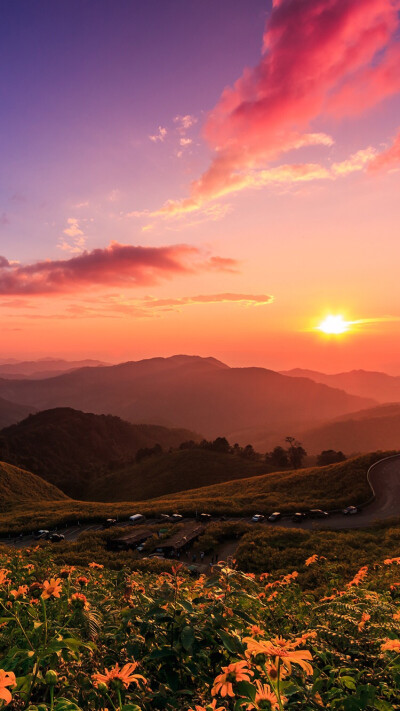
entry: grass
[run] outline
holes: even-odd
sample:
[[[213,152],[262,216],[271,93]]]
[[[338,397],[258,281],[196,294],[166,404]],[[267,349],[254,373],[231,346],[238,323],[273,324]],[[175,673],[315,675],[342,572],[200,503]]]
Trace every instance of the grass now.
[[[369,466],[386,455],[380,452],[348,460],[343,463],[288,472],[281,472],[233,481],[139,502],[106,503],[82,502],[73,500],[43,501],[28,504],[20,501],[17,505],[0,514],[0,535],[31,531],[43,527],[51,527],[77,522],[98,522],[108,517],[126,518],[130,515],[140,512],[150,517],[165,512],[177,511],[189,515],[204,511],[217,515],[244,516],[256,512],[269,512],[275,509],[287,511],[313,507],[335,509],[350,503],[357,504],[369,499],[371,492],[365,477]]]
[[[27,502],[38,501],[49,501],[51,502],[58,501],[68,502],[68,497],[56,487],[37,476],[29,472],[4,462],[0,462],[0,499],[3,510],[11,507],[22,502],[25,507]]]

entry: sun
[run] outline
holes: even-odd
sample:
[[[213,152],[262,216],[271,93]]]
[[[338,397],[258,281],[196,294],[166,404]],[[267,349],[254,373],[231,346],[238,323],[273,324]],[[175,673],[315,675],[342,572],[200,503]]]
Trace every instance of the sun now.
[[[351,325],[351,322],[344,320],[342,315],[328,315],[316,328],[326,334],[340,335],[348,331]]]

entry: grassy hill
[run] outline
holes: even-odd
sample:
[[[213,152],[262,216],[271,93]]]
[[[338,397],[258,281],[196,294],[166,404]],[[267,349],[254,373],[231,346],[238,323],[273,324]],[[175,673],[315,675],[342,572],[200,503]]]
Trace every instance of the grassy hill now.
[[[369,466],[383,457],[386,453],[378,452],[351,459],[343,463],[288,472],[280,472],[236,480],[142,501],[101,503],[69,500],[65,501],[42,502],[39,508],[34,504],[17,503],[11,511],[0,513],[0,533],[30,531],[34,529],[79,521],[98,522],[109,516],[122,518],[140,512],[150,517],[166,512],[178,511],[191,516],[198,510],[220,515],[245,516],[256,512],[287,511],[310,508],[338,508],[350,503],[355,504],[364,502],[372,494],[365,476]]]
[[[70,408],[57,408],[32,415],[16,425],[3,429],[0,433],[0,459],[4,460],[33,472],[59,487],[69,495],[78,498],[87,498],[86,493],[92,482],[106,473],[122,467],[128,463],[132,464],[139,449],[153,447],[157,442],[164,448],[176,447],[184,440],[198,438],[194,433],[183,429],[171,429],[154,425],[133,425],[111,415],[95,415],[74,410]]]
[[[264,474],[268,471],[268,466],[262,462],[248,460],[234,455],[200,449],[189,449],[176,451],[158,456],[149,457],[138,464],[131,465],[92,481],[91,485],[85,492],[85,499],[104,501],[110,501],[144,500],[198,487],[206,487],[212,484],[242,479],[246,477]]]
[[[34,474],[1,461],[0,464],[0,501],[3,509],[25,502],[34,502],[35,507],[39,507],[43,501],[68,501],[68,497],[63,492]]]

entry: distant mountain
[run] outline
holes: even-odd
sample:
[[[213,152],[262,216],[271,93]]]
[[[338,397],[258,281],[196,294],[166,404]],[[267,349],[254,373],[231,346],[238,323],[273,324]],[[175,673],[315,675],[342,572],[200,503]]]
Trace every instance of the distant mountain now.
[[[0,378],[14,379],[25,378],[42,378],[51,377],[83,367],[95,367],[107,365],[106,363],[96,360],[67,361],[62,359],[45,358],[35,361],[20,361],[12,360],[9,362],[0,362]]]
[[[308,378],[318,383],[322,383],[330,387],[337,388],[344,390],[348,393],[359,397],[372,398],[377,401],[382,403],[389,402],[391,403],[400,401],[400,377],[392,376],[385,373],[361,370],[355,370],[331,375],[315,371],[297,368],[289,371],[283,371],[282,374],[292,377],[301,378]]]
[[[42,477],[75,498],[84,498],[89,486],[104,474],[134,462],[137,451],[142,448],[151,448],[157,443],[167,450],[171,447],[178,447],[181,442],[190,439],[200,439],[200,437],[189,430],[179,429],[170,429],[153,425],[133,425],[111,415],[97,415],[85,413],[68,408],[61,408],[41,412],[30,416],[18,424],[6,428],[0,431],[0,459],[27,469]]]
[[[0,397],[0,429],[20,421],[36,410],[36,409],[32,407],[14,403]]]
[[[175,356],[168,358],[156,358],[106,367],[84,368],[46,380],[0,380],[0,395],[13,401],[41,409],[68,407],[96,413],[111,413],[130,421],[160,424],[170,427],[187,427],[208,437],[225,436],[232,441],[231,434],[245,430],[251,443],[251,431],[256,430],[282,429],[291,434],[301,427],[310,426],[335,417],[376,404],[374,400],[358,398],[341,391],[309,380],[289,377],[261,368],[231,368],[213,358],[203,358],[195,356]]]
[[[53,501],[69,499],[64,493],[52,485],[30,472],[0,461],[0,500],[2,504],[2,510],[9,505],[13,506],[17,503],[28,501],[40,505],[40,501]]]
[[[381,450],[400,449],[400,403],[381,406],[360,411],[301,433],[300,438],[304,446],[309,454],[315,454],[327,449],[341,450],[347,455],[359,453],[364,453],[374,450]]]

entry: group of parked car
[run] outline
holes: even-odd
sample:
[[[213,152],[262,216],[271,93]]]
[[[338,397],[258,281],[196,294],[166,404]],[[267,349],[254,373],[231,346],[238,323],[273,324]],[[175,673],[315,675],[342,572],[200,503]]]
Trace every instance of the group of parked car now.
[[[291,520],[296,523],[300,523],[306,519],[324,519],[328,517],[329,513],[320,509],[312,509],[306,512],[296,512],[291,515]],[[254,514],[250,521],[257,523],[261,523],[265,518],[270,522],[275,522],[282,518],[283,514],[276,511],[267,516],[260,514]],[[343,515],[353,515],[359,513],[360,509],[355,506],[351,505],[341,510]]]
[[[47,540],[53,543],[60,542],[65,539],[65,535],[55,532],[51,532],[46,529],[39,529],[34,535],[34,540]]]

